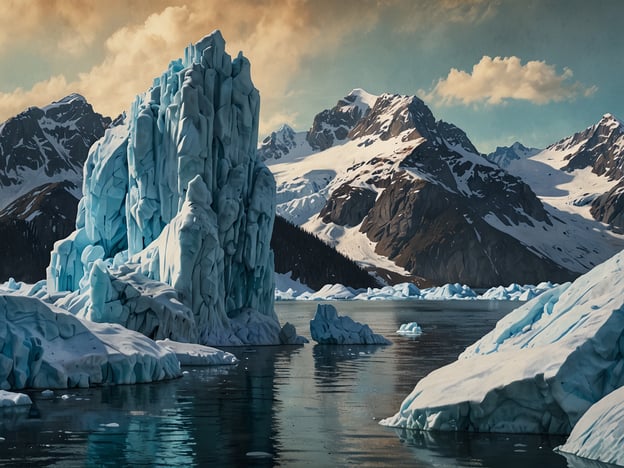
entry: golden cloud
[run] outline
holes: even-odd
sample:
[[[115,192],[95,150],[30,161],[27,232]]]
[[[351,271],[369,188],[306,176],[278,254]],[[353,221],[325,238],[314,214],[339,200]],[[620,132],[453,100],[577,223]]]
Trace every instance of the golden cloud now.
[[[459,103],[467,105],[482,102],[494,105],[501,104],[510,99],[528,101],[539,104],[572,100],[580,95],[587,96],[592,94],[598,89],[594,87],[585,87],[581,83],[572,81],[573,71],[565,67],[560,74],[555,67],[543,61],[530,61],[523,65],[519,57],[495,57],[483,56],[479,62],[474,65],[471,72],[455,69],[451,69],[447,77],[439,80],[431,92],[425,94],[426,98],[439,101],[446,105]]]
[[[153,78],[165,70],[170,60],[182,55],[184,47],[216,29],[220,29],[228,43],[228,52],[234,56],[241,49],[252,63],[252,77],[262,96],[261,132],[271,131],[277,116],[294,116],[293,112],[283,111],[283,103],[303,62],[320,54],[331,54],[338,50],[343,40],[354,32],[371,29],[390,8],[398,17],[409,18],[419,6],[438,18],[444,17],[451,21],[482,13],[485,0],[444,0],[440,2],[396,0],[347,0],[339,2],[328,0],[241,0],[224,2],[220,0],[109,0],[102,2],[87,0],[9,0],[0,4],[0,48],[9,41],[17,42],[27,37],[32,48],[40,47],[43,53],[53,56],[71,56],[88,64],[83,72],[71,77],[60,74],[37,83],[29,89],[20,88],[0,94],[0,121],[32,105],[44,105],[72,92],[82,93],[99,112],[113,116],[128,107],[135,95],[149,87]],[[102,57],[94,64],[92,56]]]

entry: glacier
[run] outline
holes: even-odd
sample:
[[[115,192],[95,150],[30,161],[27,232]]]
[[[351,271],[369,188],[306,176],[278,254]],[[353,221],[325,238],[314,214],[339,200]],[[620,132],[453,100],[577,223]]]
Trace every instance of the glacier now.
[[[552,433],[567,434],[589,408],[601,398],[624,384],[624,297],[616,293],[624,288],[624,251],[575,280],[553,288],[521,306],[501,319],[493,330],[464,351],[455,362],[433,372],[421,380],[403,402],[395,415],[380,421],[383,425],[424,430],[499,432]]]
[[[85,167],[83,190],[74,233],[55,244],[47,271],[47,294],[79,317],[98,322],[117,323],[153,338],[213,345],[280,344],[281,328],[274,310],[274,262],[270,242],[275,213],[275,181],[270,171],[257,156],[259,93],[251,81],[250,62],[241,53],[233,60],[225,50],[225,41],[218,30],[186,48],[183,58],[173,61],[146,92],[137,96],[123,125],[111,128],[90,150]]]
[[[624,426],[622,422],[624,415],[624,387],[609,394],[592,406],[575,425],[565,444],[554,449],[569,459],[569,454],[586,459],[596,460],[605,463],[624,466]],[[569,466],[574,466],[574,460],[570,459]]]
[[[363,345],[387,345],[392,343],[382,336],[373,332],[368,325],[353,321],[349,316],[339,316],[335,307],[330,304],[319,304],[314,317],[310,322],[310,331],[312,339],[320,344],[354,345],[358,344]]]

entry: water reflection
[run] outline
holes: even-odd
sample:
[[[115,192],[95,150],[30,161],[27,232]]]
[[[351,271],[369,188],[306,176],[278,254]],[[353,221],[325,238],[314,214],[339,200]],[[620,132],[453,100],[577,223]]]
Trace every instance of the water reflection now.
[[[502,313],[489,311],[480,313],[473,310],[423,311],[406,302],[378,304],[339,304],[339,310],[393,340],[392,346],[327,346],[230,348],[241,361],[237,366],[189,369],[183,378],[163,383],[58,391],[53,399],[43,399],[40,392],[29,393],[35,404],[30,411],[19,410],[0,413],[0,457],[1,466],[260,466],[476,466],[565,466],[565,459],[551,452],[551,446],[560,444],[548,440],[476,435],[400,433],[378,424],[378,420],[395,413],[401,402],[423,375],[453,360],[462,349],[491,328]],[[300,333],[305,333],[316,304],[277,304],[281,320],[295,324]],[[424,332],[416,341],[393,335],[400,324],[417,320]]]
[[[566,467],[565,459],[553,451],[554,447],[562,444],[565,440],[564,436],[538,435],[483,434],[459,432],[439,432],[417,431],[402,429],[394,429],[402,443],[412,448],[414,456],[423,463],[439,466],[504,466],[508,468],[523,468],[531,466]]]

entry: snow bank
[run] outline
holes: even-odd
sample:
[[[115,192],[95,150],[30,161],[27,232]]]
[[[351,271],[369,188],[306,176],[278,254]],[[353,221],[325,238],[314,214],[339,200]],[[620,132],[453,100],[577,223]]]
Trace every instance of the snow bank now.
[[[332,305],[326,304],[319,304],[314,318],[310,322],[310,330],[312,339],[321,344],[367,344],[379,344],[386,345],[391,343],[386,338],[373,332],[368,325],[353,321],[349,316],[338,316],[336,309]]]
[[[0,295],[0,389],[87,387],[96,384],[130,384],[155,381],[174,378],[180,375],[180,366],[175,354],[157,344],[145,336],[116,325],[87,323],[67,312],[49,305],[36,298],[19,296]]]
[[[382,421],[384,425],[426,430],[459,430],[502,432],[568,433],[588,408],[605,395],[624,384],[624,312],[624,297],[620,294],[624,287],[624,253],[620,253],[579,278],[571,285],[567,283],[544,293],[515,310],[500,320],[494,330],[466,349],[456,362],[435,371],[421,380],[403,402],[398,413]]]
[[[592,406],[575,425],[565,444],[555,449],[560,452],[572,454],[579,457],[600,461],[606,463],[624,466],[624,387],[609,394]]]
[[[157,341],[156,343],[175,353],[179,361],[181,366],[203,366],[226,365],[231,365],[239,362],[235,355],[212,347],[195,344],[182,343],[166,339]]]

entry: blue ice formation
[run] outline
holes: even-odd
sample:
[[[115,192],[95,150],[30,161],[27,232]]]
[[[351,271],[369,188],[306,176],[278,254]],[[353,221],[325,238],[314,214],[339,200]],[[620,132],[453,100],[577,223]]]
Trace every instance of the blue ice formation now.
[[[47,272],[47,284],[50,295],[72,291],[70,309],[92,320],[117,322],[157,339],[168,338],[214,345],[279,344],[280,327],[273,308],[274,264],[270,244],[275,212],[275,183],[272,174],[257,157],[259,94],[251,81],[249,61],[240,53],[233,61],[225,51],[225,41],[218,30],[186,49],[183,59],[173,61],[147,92],[137,96],[127,118],[127,124],[110,129],[91,149],[86,164],[82,199],[80,203],[75,232],[55,245]],[[164,314],[172,313],[165,331],[159,323],[162,319],[145,319],[137,298],[124,297],[124,292],[148,294],[154,283],[163,283],[173,290],[170,307],[160,300]]]
[[[60,388],[83,387],[102,384],[133,384],[174,378],[180,376],[180,364],[175,354],[141,334],[115,324],[101,324],[84,322],[70,313],[45,303],[37,298],[12,295],[0,295],[0,388],[4,390],[30,388]]]
[[[384,425],[423,430],[546,433],[568,433],[586,411],[605,395],[624,385],[624,296],[620,293],[624,288],[624,251],[575,280],[546,291],[502,318],[493,330],[465,350],[455,362],[433,372],[421,380],[403,402],[395,415],[382,421]]]
[[[387,345],[392,343],[381,335],[373,333],[368,325],[356,322],[347,316],[339,316],[334,306],[329,304],[318,304],[315,316],[310,322],[310,330],[312,339],[321,344],[356,345]]]

